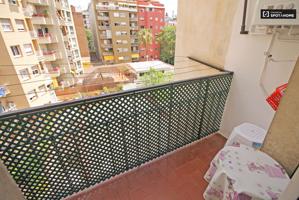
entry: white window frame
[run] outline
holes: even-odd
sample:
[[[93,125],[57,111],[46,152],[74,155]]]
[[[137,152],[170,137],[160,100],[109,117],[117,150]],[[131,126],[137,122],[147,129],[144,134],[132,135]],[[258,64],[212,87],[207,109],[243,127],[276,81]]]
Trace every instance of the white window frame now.
[[[21,57],[22,55],[21,49],[19,45],[15,45],[10,47],[13,55],[13,57],[18,58],[16,57]],[[17,53],[19,54],[16,54]]]
[[[34,53],[33,49],[32,44],[28,43],[29,44],[25,44],[23,45],[25,54],[28,55],[32,55]],[[27,51],[29,50],[29,45],[31,50],[32,51]]]
[[[39,76],[40,74],[40,70],[38,66],[36,65],[31,67],[33,77],[34,76]]]
[[[17,29],[19,32],[25,32],[26,30],[26,28],[24,20],[18,19],[15,20]],[[20,26],[21,24],[22,26],[23,27]],[[19,23],[20,22],[22,23]]]
[[[19,75],[20,75],[22,80],[25,81],[30,79],[30,76],[28,68],[24,68],[26,69],[19,70]]]
[[[10,19],[5,18],[1,18],[0,21],[1,21],[1,25],[3,32],[13,32],[14,30]]]

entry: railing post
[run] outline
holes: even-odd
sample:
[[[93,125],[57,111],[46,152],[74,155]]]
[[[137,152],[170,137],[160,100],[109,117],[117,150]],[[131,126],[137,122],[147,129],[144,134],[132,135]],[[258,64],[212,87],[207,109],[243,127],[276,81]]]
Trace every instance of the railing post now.
[[[138,165],[140,165],[141,164],[140,155],[139,138],[138,133],[137,118],[137,99],[136,95],[137,96],[136,92],[134,92],[134,129],[136,130],[134,130],[136,142],[137,155],[138,161]]]
[[[202,114],[201,116],[199,129],[198,134],[198,139],[201,139],[201,135],[203,123],[205,116],[206,109],[208,97],[209,93],[208,95],[210,83],[210,79],[205,80],[207,81],[207,84],[204,96],[205,97],[204,101]]]
[[[126,165],[126,170],[129,170],[128,154],[127,146],[125,137],[124,124],[124,119],[122,119],[121,122],[121,126],[122,138],[124,151],[125,155]]]
[[[173,104],[173,98],[174,88],[174,84],[171,84],[170,89],[171,90],[170,94],[170,98],[169,113],[169,127],[168,131],[167,144],[167,151],[170,152],[170,140],[171,130],[172,120]]]

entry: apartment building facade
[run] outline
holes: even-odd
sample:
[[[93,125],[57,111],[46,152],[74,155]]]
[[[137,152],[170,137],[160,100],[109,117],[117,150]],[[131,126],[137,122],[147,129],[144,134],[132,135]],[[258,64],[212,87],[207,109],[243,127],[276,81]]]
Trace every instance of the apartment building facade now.
[[[20,1],[12,0],[0,0],[0,6],[1,40],[0,39],[1,53],[0,58],[2,67],[0,73],[1,77],[0,84],[0,92],[1,102],[0,111],[6,111],[42,105],[50,103],[56,102],[57,100],[54,90],[57,86],[61,86],[65,87],[73,85],[75,82],[76,74],[83,73],[82,62],[70,7],[67,0],[57,0],[53,1],[47,0],[24,0]]]
[[[143,0],[137,0],[138,4],[138,24],[140,29],[150,29],[152,32],[153,37],[152,38],[152,43],[147,45],[140,44],[139,48],[140,50],[140,61],[153,60],[158,60],[160,57],[160,46],[156,38],[161,31],[165,25],[165,19],[164,21],[165,13],[165,6],[157,1]]]
[[[86,10],[82,11],[83,20],[84,26],[86,29],[91,29],[90,17],[89,8]],[[89,5],[90,7],[90,4]]]
[[[2,0],[0,3],[0,56],[1,63],[0,70],[0,113],[29,107],[42,105],[57,102],[55,93],[52,89],[53,82],[46,66],[44,62],[41,58],[38,41],[33,39],[28,24],[29,20],[25,15],[23,8],[22,1]]]
[[[82,12],[78,12],[74,6],[71,6],[72,14],[74,22],[74,26],[76,31],[76,34],[78,42],[80,52],[82,60],[83,66],[87,68],[88,67],[90,66],[90,55],[89,51],[87,38],[84,24],[84,20]]]
[[[128,0],[124,1],[118,0],[92,0],[90,8],[91,16],[90,16],[93,35],[94,35],[95,45],[97,55],[104,64],[125,63],[130,62],[139,61],[138,33],[137,10],[137,4],[135,0]]]

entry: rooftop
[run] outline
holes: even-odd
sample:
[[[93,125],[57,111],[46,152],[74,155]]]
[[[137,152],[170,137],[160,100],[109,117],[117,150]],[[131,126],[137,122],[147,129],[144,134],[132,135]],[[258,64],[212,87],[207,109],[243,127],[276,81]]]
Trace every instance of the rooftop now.
[[[142,62],[138,62],[128,63],[128,64],[132,69],[138,73],[141,73],[146,72],[150,70],[150,68],[153,68],[160,71],[164,70],[165,71],[173,71],[174,69],[174,67],[173,66],[168,64],[161,61],[146,61]]]

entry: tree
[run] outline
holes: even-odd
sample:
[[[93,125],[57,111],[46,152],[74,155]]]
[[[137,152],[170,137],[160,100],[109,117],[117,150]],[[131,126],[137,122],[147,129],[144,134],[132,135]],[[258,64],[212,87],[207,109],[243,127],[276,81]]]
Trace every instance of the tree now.
[[[151,86],[160,84],[165,83],[171,81],[173,77],[173,73],[167,72],[162,72],[157,70],[153,68],[150,68],[150,70],[144,74],[141,78],[141,82],[142,81],[144,86]]]
[[[157,37],[157,41],[159,42],[160,46],[160,58],[162,61],[172,65],[174,64],[175,52],[176,34],[176,30],[175,26],[165,26],[162,31],[161,31]]]
[[[88,46],[90,51],[94,51],[95,49],[93,35],[89,29],[85,29],[86,35],[88,42]]]
[[[149,58],[148,51],[148,45],[152,44],[153,40],[153,36],[152,31],[151,29],[142,29],[138,32],[138,36],[139,42],[140,44],[145,46],[146,50],[146,56],[148,62],[148,56]]]

